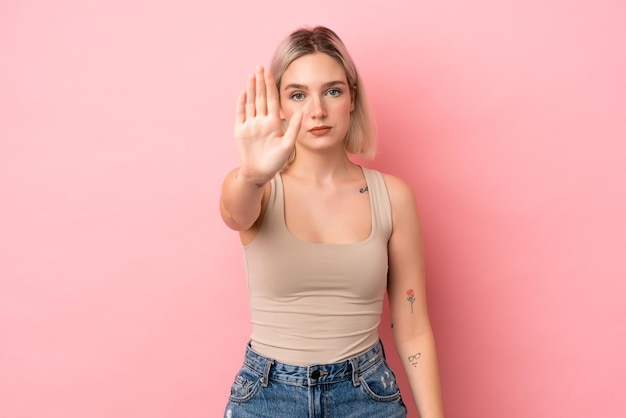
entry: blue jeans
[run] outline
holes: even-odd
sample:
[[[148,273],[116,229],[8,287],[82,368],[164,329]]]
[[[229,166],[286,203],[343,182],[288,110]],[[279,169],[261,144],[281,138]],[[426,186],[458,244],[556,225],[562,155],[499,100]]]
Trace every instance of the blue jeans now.
[[[328,417],[347,418],[379,417],[384,418],[405,418],[407,411],[402,399],[394,374],[386,362],[382,343],[379,342],[363,354],[339,363],[305,366],[296,366],[278,362],[260,355],[247,346],[243,366],[236,375],[225,412],[224,418],[324,418]]]

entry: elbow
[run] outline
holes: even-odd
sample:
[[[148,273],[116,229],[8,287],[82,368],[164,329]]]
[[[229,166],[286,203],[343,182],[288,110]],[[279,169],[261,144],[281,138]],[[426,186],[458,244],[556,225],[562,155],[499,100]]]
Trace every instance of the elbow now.
[[[238,232],[245,231],[251,228],[254,224],[254,220],[250,221],[242,220],[243,219],[238,219],[231,214],[222,207],[221,214],[222,219],[226,226],[231,229]]]
[[[259,218],[260,214],[253,212],[244,213],[240,213],[229,211],[223,201],[220,204],[220,212],[222,219],[226,226],[235,231],[241,232],[246,231],[252,228],[255,224]]]

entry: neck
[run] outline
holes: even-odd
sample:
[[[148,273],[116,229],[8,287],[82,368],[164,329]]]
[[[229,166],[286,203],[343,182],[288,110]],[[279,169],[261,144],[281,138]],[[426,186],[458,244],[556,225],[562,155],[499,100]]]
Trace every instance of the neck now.
[[[305,150],[297,150],[295,161],[285,170],[285,174],[319,183],[331,183],[347,179],[353,177],[356,170],[357,165],[350,160],[345,152],[321,154],[319,153],[309,153]]]

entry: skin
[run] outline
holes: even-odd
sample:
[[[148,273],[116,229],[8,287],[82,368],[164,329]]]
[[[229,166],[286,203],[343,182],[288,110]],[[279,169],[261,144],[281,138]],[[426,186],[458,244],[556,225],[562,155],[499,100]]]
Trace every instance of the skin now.
[[[271,74],[260,67],[249,77],[246,89],[240,95],[236,107],[235,139],[241,163],[239,167],[227,175],[223,184],[220,204],[221,214],[227,226],[239,232],[242,243],[250,243],[258,233],[270,192],[269,182],[283,166],[295,148],[297,158],[281,173],[285,189],[285,218],[288,229],[296,238],[317,243],[332,244],[358,242],[367,238],[371,230],[371,217],[368,193],[358,193],[365,184],[362,170],[349,159],[343,143],[350,121],[350,113],[354,107],[354,98],[341,65],[326,54],[316,53],[301,57],[293,61],[283,75],[279,92]],[[413,192],[405,182],[395,176],[384,174],[392,209],[393,231],[389,243],[388,293],[394,340],[410,384],[421,418],[439,418],[443,416],[435,343],[427,311],[424,272],[424,263],[418,212]],[[283,130],[283,119],[287,121],[287,128]]]

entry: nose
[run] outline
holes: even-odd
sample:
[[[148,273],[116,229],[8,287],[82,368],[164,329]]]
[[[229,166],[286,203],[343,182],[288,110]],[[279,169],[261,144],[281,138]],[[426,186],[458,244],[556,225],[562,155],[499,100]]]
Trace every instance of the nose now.
[[[322,98],[320,97],[313,97],[312,103],[311,116],[315,119],[324,119],[328,116],[327,115],[326,109]]]

